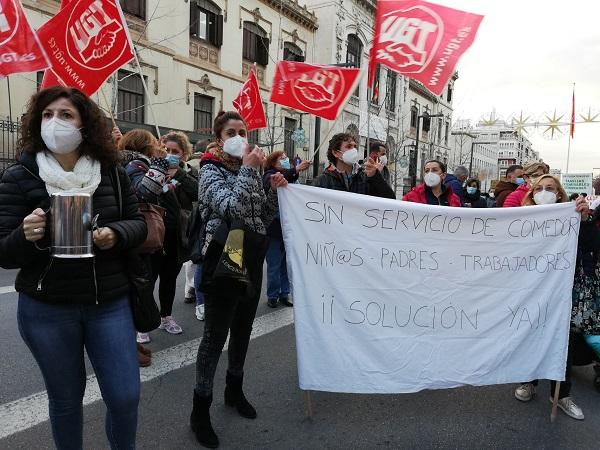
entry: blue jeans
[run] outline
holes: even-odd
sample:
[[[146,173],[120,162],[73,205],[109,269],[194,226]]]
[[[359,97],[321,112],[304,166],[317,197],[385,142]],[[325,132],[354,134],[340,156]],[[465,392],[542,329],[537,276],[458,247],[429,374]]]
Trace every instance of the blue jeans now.
[[[200,289],[200,285],[202,277],[202,263],[198,263],[196,269],[196,271],[194,277],[194,284],[196,299],[196,306],[204,304],[204,294]]]
[[[82,449],[83,409],[82,404],[86,382],[86,373],[84,359],[84,347],[94,369],[102,395],[107,407],[105,431],[112,449],[134,449],[137,424],[137,412],[140,393],[140,382],[135,339],[135,332],[128,298],[123,298],[109,303],[98,305],[52,305],[35,300],[23,294],[19,294],[18,311],[18,323],[20,334],[32,353],[43,375],[49,399],[49,413],[55,445],[59,449]]]
[[[267,270],[267,295],[268,299],[278,299],[283,297],[287,297],[290,293],[290,286],[287,272],[286,259],[286,254],[283,239],[282,237],[270,237],[269,242],[269,246],[266,254]]]

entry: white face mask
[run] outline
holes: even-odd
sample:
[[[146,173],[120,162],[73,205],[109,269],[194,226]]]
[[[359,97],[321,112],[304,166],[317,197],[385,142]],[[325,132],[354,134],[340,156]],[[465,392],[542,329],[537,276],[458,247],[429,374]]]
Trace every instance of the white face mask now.
[[[360,157],[356,148],[352,148],[354,149],[348,150],[342,154],[342,160],[344,163],[352,166],[358,162]]]
[[[432,172],[428,172],[424,177],[424,181],[427,186],[432,187],[438,186],[441,182],[441,176],[436,173]]]
[[[533,197],[534,201],[537,205],[549,204],[553,204],[557,202],[557,197],[556,193],[544,190],[543,191],[537,192],[535,193]]]
[[[225,141],[223,147],[224,152],[235,158],[241,159],[243,155],[244,148],[248,143],[247,139],[237,135],[230,138]]]
[[[385,166],[386,164],[387,166],[388,159],[387,161],[387,156],[385,155],[379,157],[379,162]]]
[[[57,154],[67,154],[73,152],[81,143],[83,139],[82,135],[79,129],[72,125],[71,123],[55,117],[42,123],[41,128],[41,136],[45,144],[50,151]]]

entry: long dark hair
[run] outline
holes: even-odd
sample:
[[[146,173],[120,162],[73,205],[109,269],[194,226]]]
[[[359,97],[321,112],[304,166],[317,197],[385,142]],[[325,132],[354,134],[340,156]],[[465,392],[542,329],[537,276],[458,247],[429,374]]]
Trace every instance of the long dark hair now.
[[[83,140],[79,148],[82,155],[88,155],[94,159],[99,161],[104,165],[114,164],[118,159],[118,152],[112,141],[107,121],[100,109],[88,96],[76,89],[67,87],[58,86],[42,90],[31,97],[27,107],[27,111],[22,120],[22,134],[18,145],[21,152],[34,154],[47,148],[41,136],[42,113],[49,104],[61,98],[65,98],[71,101],[80,114],[82,125],[82,131]]]

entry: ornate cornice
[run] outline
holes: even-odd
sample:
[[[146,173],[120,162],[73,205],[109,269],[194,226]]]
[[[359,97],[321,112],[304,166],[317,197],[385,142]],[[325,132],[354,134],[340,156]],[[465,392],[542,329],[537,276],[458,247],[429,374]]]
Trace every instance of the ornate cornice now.
[[[308,10],[305,6],[300,6],[297,0],[261,0],[261,2],[267,5],[277,12],[281,7],[281,13],[286,17],[312,31],[315,31],[318,27],[318,21],[316,15]]]

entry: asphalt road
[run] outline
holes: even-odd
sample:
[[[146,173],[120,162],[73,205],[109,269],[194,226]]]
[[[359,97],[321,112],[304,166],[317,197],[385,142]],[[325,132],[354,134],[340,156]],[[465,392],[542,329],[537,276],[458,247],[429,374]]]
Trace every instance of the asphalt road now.
[[[294,330],[293,325],[275,326],[273,330],[251,341],[246,368],[246,393],[258,410],[257,420],[243,419],[223,404],[225,364],[220,363],[215,383],[215,399],[212,410],[213,424],[221,440],[221,448],[240,449],[371,449],[375,448],[422,449],[600,449],[600,395],[592,386],[593,372],[591,366],[575,368],[573,395],[587,417],[584,421],[575,421],[560,413],[557,422],[550,424],[549,384],[542,381],[538,396],[526,405],[513,399],[513,385],[470,387],[397,395],[355,395],[312,392],[313,420],[306,419],[303,393],[298,387]],[[193,364],[181,364],[182,368],[170,368],[163,374],[143,383],[138,430],[138,449],[181,449],[198,447],[188,426],[195,372]],[[31,395],[45,390],[40,373],[18,333],[16,321],[17,293],[0,293],[0,315],[3,324],[0,342],[0,418],[8,405],[21,411],[31,406]],[[174,315],[185,330],[181,336],[173,336],[161,331],[153,332],[150,346],[155,353],[165,350],[165,355],[178,345],[201,337],[203,324],[195,319],[193,306],[183,304],[183,280],[181,276]],[[0,449],[54,449],[48,421],[43,421],[0,439]],[[99,400],[85,407],[84,448],[89,449],[108,448],[104,432],[104,404]],[[268,309],[264,299],[259,308],[257,322],[285,315],[285,311]],[[0,289],[13,283],[15,272],[0,270]],[[45,417],[45,409],[33,410],[39,419]],[[8,426],[0,422],[0,434]]]

